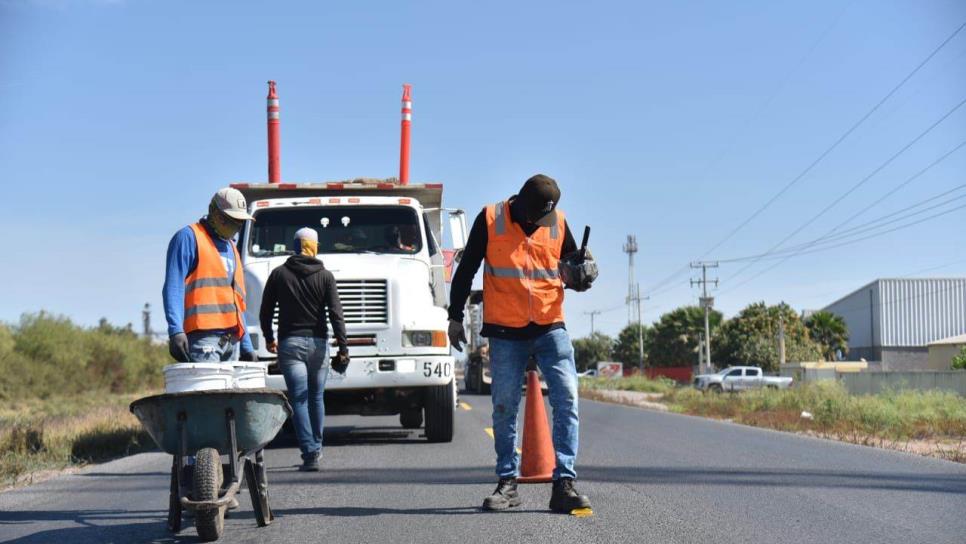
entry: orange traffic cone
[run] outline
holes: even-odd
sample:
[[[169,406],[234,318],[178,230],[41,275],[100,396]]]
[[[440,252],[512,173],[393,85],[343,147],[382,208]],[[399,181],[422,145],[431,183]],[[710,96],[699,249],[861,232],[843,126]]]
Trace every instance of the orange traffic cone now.
[[[552,441],[539,379],[536,371],[528,371],[527,376],[527,387],[522,450],[521,473],[518,481],[522,483],[543,483],[552,481],[552,473],[555,467],[555,452]]]

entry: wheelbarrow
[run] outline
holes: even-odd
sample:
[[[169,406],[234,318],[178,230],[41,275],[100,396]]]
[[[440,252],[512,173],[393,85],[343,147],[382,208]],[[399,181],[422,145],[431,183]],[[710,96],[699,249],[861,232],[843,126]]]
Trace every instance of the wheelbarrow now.
[[[193,511],[198,534],[202,541],[215,541],[223,534],[225,513],[243,483],[247,482],[257,524],[260,528],[271,523],[273,517],[268,500],[268,485],[262,450],[276,435],[291,413],[286,397],[280,392],[267,389],[236,389],[232,390],[211,390],[155,395],[134,401],[129,408],[160,448],[173,456],[171,472],[168,518],[168,528],[173,532],[181,531],[183,510]],[[222,465],[221,454],[227,455],[228,464]],[[189,456],[194,456],[194,465],[188,464]],[[243,463],[243,474],[238,468]]]

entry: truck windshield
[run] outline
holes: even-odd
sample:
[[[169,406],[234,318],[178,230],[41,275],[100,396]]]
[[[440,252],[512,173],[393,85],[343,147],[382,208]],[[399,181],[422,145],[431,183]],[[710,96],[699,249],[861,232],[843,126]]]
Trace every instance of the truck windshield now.
[[[295,232],[304,227],[310,227],[316,230],[319,240],[318,253],[375,253],[416,254],[422,249],[422,240],[418,216],[413,208],[403,206],[332,206],[328,207],[290,207],[260,210],[255,216],[256,220],[252,225],[249,246],[251,256],[262,257],[295,253],[294,242]]]

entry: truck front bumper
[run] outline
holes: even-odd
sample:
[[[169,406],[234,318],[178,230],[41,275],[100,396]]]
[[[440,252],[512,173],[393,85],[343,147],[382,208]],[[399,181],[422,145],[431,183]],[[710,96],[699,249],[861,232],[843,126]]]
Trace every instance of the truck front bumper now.
[[[408,355],[396,357],[389,356],[375,357],[353,357],[344,375],[329,370],[326,385],[326,390],[341,390],[431,386],[448,384],[454,379],[455,357],[439,355],[415,356]],[[267,378],[267,387],[284,391],[286,387],[282,374],[270,374]]]

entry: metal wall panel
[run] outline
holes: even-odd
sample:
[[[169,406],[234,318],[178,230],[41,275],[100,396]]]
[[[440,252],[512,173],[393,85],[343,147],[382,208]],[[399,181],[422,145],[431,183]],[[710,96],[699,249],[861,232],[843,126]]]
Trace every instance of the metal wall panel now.
[[[879,304],[881,311],[879,346],[925,346],[930,342],[956,335],[966,333],[966,278],[954,279],[879,279]]]
[[[877,300],[878,282],[872,282],[822,309],[831,312],[842,317],[845,321],[849,331],[849,339],[848,344],[850,348],[863,347],[872,347],[875,317],[877,313],[876,306],[873,302]]]
[[[903,347],[924,346],[935,340],[966,333],[966,278],[946,279],[888,279],[876,280],[822,309],[843,316],[848,326],[850,334],[849,347]]]

